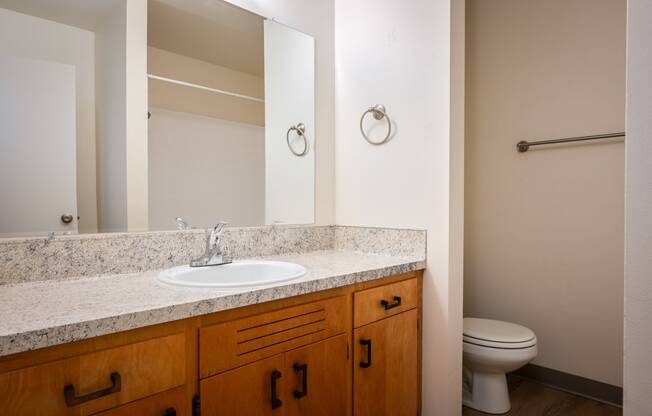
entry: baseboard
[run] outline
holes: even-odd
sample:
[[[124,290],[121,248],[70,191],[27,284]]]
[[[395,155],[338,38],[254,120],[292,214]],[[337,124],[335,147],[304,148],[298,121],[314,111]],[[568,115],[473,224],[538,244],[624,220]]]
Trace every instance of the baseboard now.
[[[579,376],[548,368],[539,366],[533,364],[529,364],[513,373],[519,376],[539,382],[545,385],[599,401],[619,406],[622,406],[623,398],[623,388]]]

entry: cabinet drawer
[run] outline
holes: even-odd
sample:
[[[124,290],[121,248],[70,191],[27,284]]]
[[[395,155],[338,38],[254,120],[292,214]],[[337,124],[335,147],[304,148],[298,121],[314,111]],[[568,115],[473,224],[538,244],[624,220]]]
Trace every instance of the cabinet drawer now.
[[[0,400],[0,414],[16,416],[33,415],[86,415],[114,407],[179,386],[185,384],[186,373],[185,342],[185,334],[182,333],[100,351],[0,374],[0,396],[9,400]]]
[[[174,389],[109,410],[99,413],[93,416],[189,416],[190,400],[186,400],[187,395],[185,386]]]
[[[337,297],[228,322],[201,328],[199,340],[200,352],[200,377],[204,378],[233,368],[336,335],[345,331],[346,319],[346,300],[344,296]]]
[[[418,303],[418,290],[417,279],[411,279],[390,284],[354,293],[354,327],[359,327],[367,324],[417,307]]]

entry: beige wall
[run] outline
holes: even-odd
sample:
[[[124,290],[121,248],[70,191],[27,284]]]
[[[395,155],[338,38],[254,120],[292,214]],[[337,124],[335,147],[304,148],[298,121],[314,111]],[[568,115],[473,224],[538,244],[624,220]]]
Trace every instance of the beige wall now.
[[[263,102],[252,101],[152,79],[149,82],[149,106],[237,122],[261,126],[265,126],[265,107]],[[220,89],[257,98],[264,98],[264,78],[234,70],[153,47],[148,47],[148,70],[150,74],[208,87]]]
[[[626,254],[625,287],[625,324],[624,411],[626,416],[647,416],[652,414],[652,401],[650,397],[652,390],[652,361],[649,356],[652,349],[652,281],[651,277],[652,263],[652,159],[652,85],[649,78],[652,71],[652,49],[649,44],[652,37],[652,3],[648,0],[628,0],[628,7],[627,117],[626,188]]]
[[[465,275],[465,315],[514,321],[532,328],[539,338],[539,354],[536,364],[615,385],[622,385],[623,285],[624,145],[619,141],[539,148],[520,155],[513,147],[518,140],[555,138],[624,131],[626,0],[469,0],[467,4],[467,101]]]

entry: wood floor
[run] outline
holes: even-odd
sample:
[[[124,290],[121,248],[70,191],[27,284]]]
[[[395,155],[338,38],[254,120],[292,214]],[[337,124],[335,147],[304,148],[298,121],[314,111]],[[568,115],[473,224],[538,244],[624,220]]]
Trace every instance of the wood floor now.
[[[514,416],[622,416],[622,408],[609,405],[548,387],[516,376],[511,376],[508,380],[512,405],[512,410],[505,415]],[[485,416],[487,414],[464,407],[462,412],[463,416]]]

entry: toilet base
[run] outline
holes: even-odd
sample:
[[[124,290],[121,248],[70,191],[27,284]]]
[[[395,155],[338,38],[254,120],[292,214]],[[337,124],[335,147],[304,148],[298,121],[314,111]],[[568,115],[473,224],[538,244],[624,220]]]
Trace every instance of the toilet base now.
[[[465,379],[463,397],[463,405],[479,411],[492,414],[503,414],[510,411],[511,406],[505,373],[489,373],[465,371]]]

